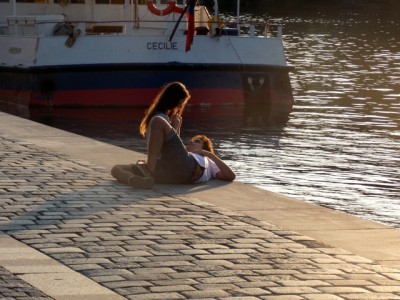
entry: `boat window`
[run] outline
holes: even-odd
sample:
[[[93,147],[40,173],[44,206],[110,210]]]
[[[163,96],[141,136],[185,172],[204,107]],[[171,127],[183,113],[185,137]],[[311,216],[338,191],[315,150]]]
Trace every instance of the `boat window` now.
[[[124,4],[125,2],[125,0],[95,0],[95,3],[98,4]],[[171,0],[153,0],[154,3],[160,4],[169,4],[167,3]],[[137,0],[137,3],[140,4],[146,4],[147,2],[147,0]],[[184,0],[177,0],[176,3],[180,5],[184,5]],[[130,3],[132,3],[132,0],[127,1]],[[74,0],[77,1],[85,1],[83,0]],[[133,0],[133,2],[134,4],[136,0]],[[3,0],[0,0],[1,1]]]
[[[15,2],[20,3],[48,3],[48,1],[46,0],[18,0]],[[2,2],[10,2],[8,1],[2,1],[0,0]]]
[[[85,2],[85,0],[54,0],[54,3],[59,3],[61,2],[64,6],[66,1],[69,2],[66,4],[70,3],[75,4],[84,4]]]
[[[49,3],[49,0],[16,0],[17,3]],[[78,4],[84,4],[85,2],[85,0],[54,0],[54,3],[60,3],[60,2],[64,3],[67,1],[69,2],[67,3]],[[9,0],[0,0],[0,2],[9,2]]]
[[[96,4],[124,4],[125,2],[125,0],[96,0]],[[130,1],[129,2],[130,4]]]
[[[158,3],[163,4],[168,4],[168,2],[172,1],[170,0],[159,0],[160,2]],[[175,2],[179,5],[183,5],[184,4],[184,0],[176,0]],[[154,2],[156,2],[155,0]]]

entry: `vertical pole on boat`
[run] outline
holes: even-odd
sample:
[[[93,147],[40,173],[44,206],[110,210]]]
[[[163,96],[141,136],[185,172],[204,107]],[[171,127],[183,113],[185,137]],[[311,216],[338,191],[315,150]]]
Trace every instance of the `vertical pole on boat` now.
[[[16,17],[17,14],[17,11],[16,0],[13,0],[13,13],[14,17]],[[16,18],[15,19],[15,26],[14,24],[15,35],[17,35],[18,30],[17,28],[18,24],[17,26],[17,22]]]
[[[134,18],[134,22],[136,30],[138,27],[139,29],[139,24],[138,11],[139,7],[138,9],[138,0],[135,0],[134,15],[133,14]]]
[[[237,0],[237,27],[238,33],[240,36],[240,0]]]
[[[124,31],[127,33],[128,33],[130,27],[130,23],[128,23],[128,20],[131,19],[130,16],[130,8],[131,6],[128,0],[125,0],[123,6],[123,25],[125,29]]]
[[[213,22],[217,22],[219,15],[218,1],[216,1],[218,0],[214,1],[214,19],[215,21]]]
[[[94,21],[95,17],[94,19],[95,5],[95,0],[89,0],[90,6],[90,20],[93,21]]]

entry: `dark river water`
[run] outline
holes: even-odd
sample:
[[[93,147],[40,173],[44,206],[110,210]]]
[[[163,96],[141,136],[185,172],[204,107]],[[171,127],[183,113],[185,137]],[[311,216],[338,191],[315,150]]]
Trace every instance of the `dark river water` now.
[[[236,108],[189,109],[185,112],[182,136],[185,140],[194,134],[205,133],[215,141],[217,151],[237,172],[238,180],[258,187],[356,215],[400,228],[400,19],[375,16],[364,16],[355,12],[338,17],[286,18],[272,20],[284,25],[284,41],[288,63],[297,67],[290,77],[296,103],[286,126],[262,128],[246,128],[241,125],[241,112]],[[70,131],[134,150],[145,152],[145,144],[138,134],[138,122],[142,116],[144,109],[97,109],[63,110],[57,109],[50,115],[38,110],[31,110],[31,119]]]

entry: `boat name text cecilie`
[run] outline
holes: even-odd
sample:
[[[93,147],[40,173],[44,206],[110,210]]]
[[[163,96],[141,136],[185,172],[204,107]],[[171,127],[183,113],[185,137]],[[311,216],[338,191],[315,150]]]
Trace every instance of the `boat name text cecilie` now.
[[[147,45],[147,49],[150,50],[176,50],[178,49],[177,42],[148,42]]]
[[[22,51],[22,49],[18,47],[10,47],[9,49],[9,53],[12,54],[20,54]]]

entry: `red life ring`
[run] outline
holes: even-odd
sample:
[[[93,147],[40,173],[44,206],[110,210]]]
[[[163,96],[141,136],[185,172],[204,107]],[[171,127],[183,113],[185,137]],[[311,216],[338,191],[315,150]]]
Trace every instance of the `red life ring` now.
[[[161,16],[167,15],[173,12],[176,13],[182,13],[183,11],[183,9],[177,6],[175,1],[172,0],[168,1],[168,6],[163,10],[158,9],[151,0],[148,0],[147,2],[147,6],[150,11],[151,12],[156,15]]]

